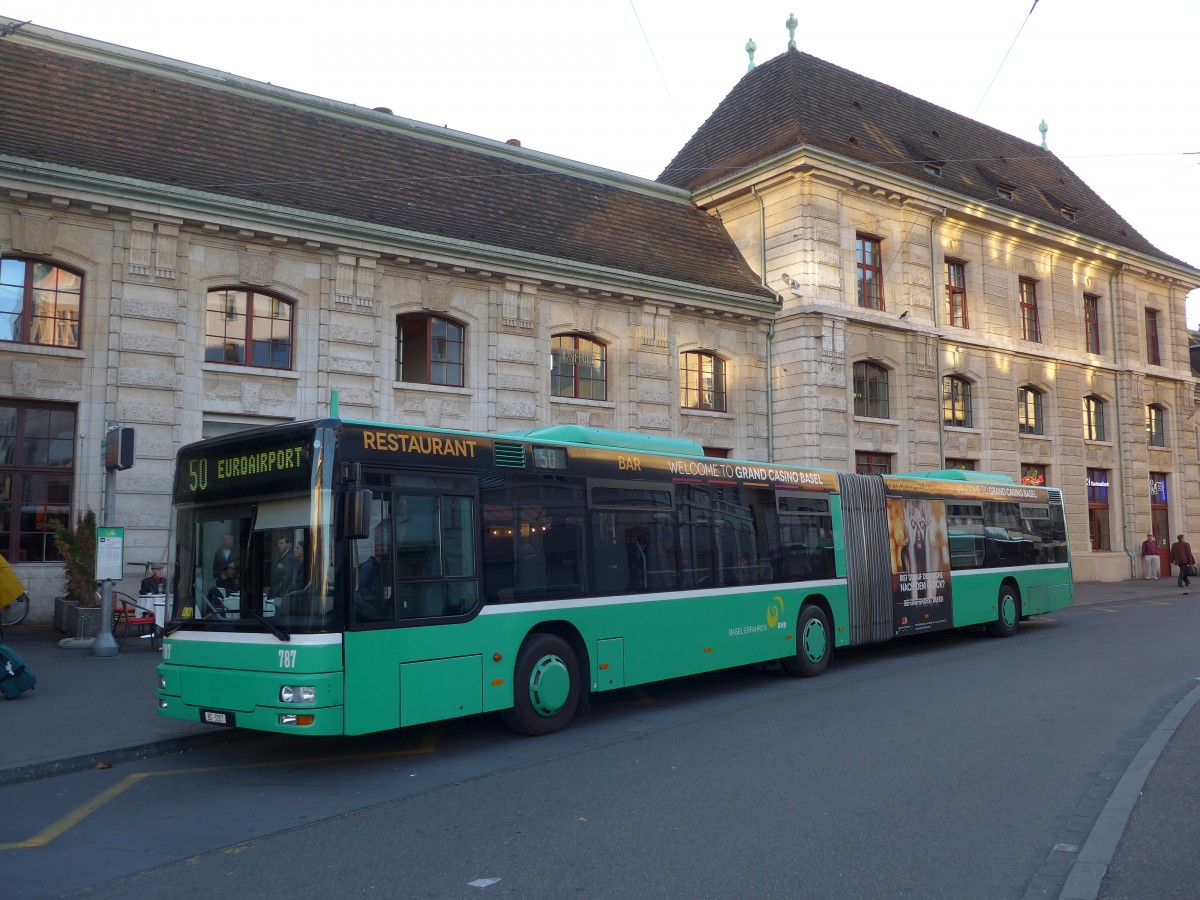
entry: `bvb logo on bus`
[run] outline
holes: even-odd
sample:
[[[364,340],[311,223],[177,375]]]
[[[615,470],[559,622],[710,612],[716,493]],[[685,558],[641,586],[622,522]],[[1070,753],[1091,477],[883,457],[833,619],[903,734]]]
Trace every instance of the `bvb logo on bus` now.
[[[786,622],[780,623],[780,619],[784,612],[784,603],[782,597],[776,595],[768,605],[767,612],[767,623],[769,628],[786,628]]]

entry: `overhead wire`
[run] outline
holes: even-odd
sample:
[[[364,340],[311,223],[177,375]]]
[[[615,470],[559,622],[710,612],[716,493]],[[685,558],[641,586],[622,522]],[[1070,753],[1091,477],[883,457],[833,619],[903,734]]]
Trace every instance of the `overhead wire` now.
[[[972,120],[974,118],[985,101],[992,87],[1004,66],[1037,5],[1038,0],[1034,0],[1033,4],[1023,21],[1018,31],[983,93],[971,115]]]

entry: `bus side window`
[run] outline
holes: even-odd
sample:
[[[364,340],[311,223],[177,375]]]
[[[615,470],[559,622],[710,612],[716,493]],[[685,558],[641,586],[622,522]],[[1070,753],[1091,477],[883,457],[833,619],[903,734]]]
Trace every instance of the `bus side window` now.
[[[376,492],[372,506],[372,526],[366,558],[357,568],[354,598],[354,609],[357,620],[361,622],[391,621],[394,617],[395,605],[393,578],[395,549],[393,539],[394,531],[390,513],[392,505],[390,496]]]

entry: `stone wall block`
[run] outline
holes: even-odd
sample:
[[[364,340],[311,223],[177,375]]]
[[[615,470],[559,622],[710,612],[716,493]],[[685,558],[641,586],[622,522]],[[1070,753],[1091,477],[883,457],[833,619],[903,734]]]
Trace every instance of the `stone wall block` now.
[[[182,383],[181,376],[175,372],[144,368],[137,368],[127,365],[118,370],[117,383],[120,385],[136,387],[155,388],[171,391],[180,390]]]

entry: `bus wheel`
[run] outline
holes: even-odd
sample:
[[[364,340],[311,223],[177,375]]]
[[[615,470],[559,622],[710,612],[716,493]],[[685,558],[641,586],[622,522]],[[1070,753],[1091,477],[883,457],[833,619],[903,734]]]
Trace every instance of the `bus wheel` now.
[[[576,656],[570,645],[564,639],[552,634],[534,632],[527,637],[519,653],[515,667],[513,708],[501,712],[503,721],[514,732],[529,735],[544,735],[558,731],[569,723],[577,708],[580,689]]]
[[[832,651],[832,636],[826,615],[820,607],[810,604],[801,609],[797,630],[797,645],[795,655],[783,658],[780,662],[787,675],[811,677],[819,675],[827,668]]]
[[[1013,586],[1009,584],[1003,584],[1000,590],[997,603],[998,611],[997,619],[986,624],[988,634],[994,637],[1009,637],[1016,633],[1019,624],[1020,614],[1020,604]]]

